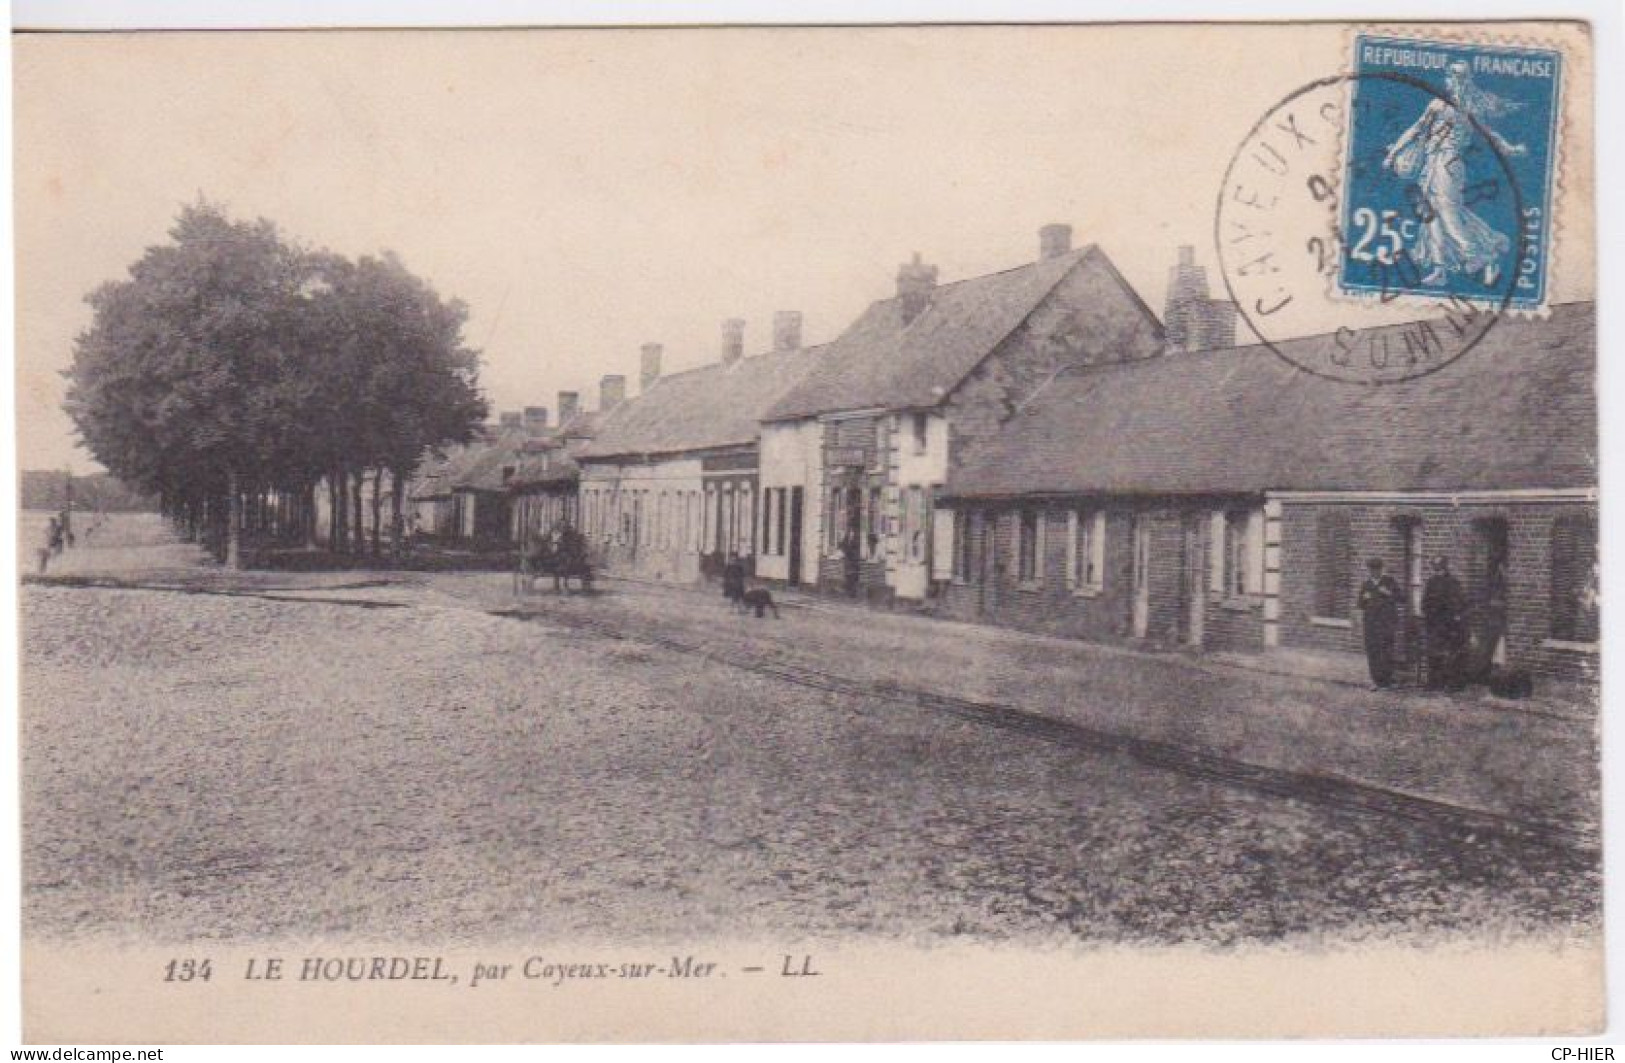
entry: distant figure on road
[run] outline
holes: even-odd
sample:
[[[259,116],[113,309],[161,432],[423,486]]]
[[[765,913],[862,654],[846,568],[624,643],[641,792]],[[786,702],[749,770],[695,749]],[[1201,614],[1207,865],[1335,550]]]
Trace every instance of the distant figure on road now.
[[[848,597],[854,597],[858,595],[861,574],[861,547],[857,531],[849,529],[841,541],[839,547],[843,562],[843,569],[845,592]]]
[[[1508,576],[1504,561],[1497,560],[1491,563],[1487,572],[1477,612],[1476,651],[1472,665],[1472,680],[1489,683],[1496,664],[1504,662],[1504,641],[1507,624],[1508,602]]]
[[[1384,572],[1384,562],[1378,558],[1371,558],[1367,564],[1369,575],[1359,590],[1358,605],[1363,615],[1365,649],[1374,690],[1389,687],[1393,682],[1395,637],[1398,629],[1399,605],[1402,595],[1398,583]]]
[[[72,508],[65,507],[60,513],[59,520],[63,541],[66,548],[72,548],[76,545],[76,541],[72,523]]]
[[[591,561],[586,537],[567,520],[555,526],[552,542],[553,549],[555,590],[568,590],[568,577],[575,576],[581,579],[583,592],[591,592]]]
[[[722,588],[724,597],[729,603],[737,606],[742,601],[745,590],[745,575],[743,562],[739,554],[731,550],[723,569]]]
[[[42,575],[46,572],[49,561],[61,551],[61,527],[57,517],[53,516],[49,519],[45,529],[43,542],[37,552],[39,571]]]
[[[1434,561],[1434,573],[1425,584],[1422,604],[1429,687],[1456,690],[1464,686],[1463,663],[1467,631],[1466,620],[1466,599],[1461,584],[1450,571],[1447,557],[1439,556]]]

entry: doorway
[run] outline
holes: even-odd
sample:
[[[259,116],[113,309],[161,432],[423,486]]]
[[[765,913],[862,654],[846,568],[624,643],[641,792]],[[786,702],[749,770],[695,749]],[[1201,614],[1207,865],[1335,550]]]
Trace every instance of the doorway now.
[[[1201,514],[1191,513],[1183,518],[1183,590],[1186,620],[1185,645],[1198,648],[1203,645],[1205,630],[1205,558],[1203,528],[1205,522]]]
[[[1144,638],[1148,632],[1149,612],[1150,519],[1143,515],[1134,515],[1132,522],[1132,635],[1137,638]]]
[[[803,508],[804,504],[803,487],[793,485],[790,489],[788,554],[789,560],[788,583],[794,587],[802,584],[803,544]]]

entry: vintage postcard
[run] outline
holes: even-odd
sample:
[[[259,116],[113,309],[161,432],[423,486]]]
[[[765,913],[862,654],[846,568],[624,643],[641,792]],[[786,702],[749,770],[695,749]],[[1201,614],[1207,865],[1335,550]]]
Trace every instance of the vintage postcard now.
[[[23,1036],[40,1043],[595,1042],[1578,1035],[1604,1025],[1599,723],[1600,603],[1593,31],[1582,21],[15,33]]]

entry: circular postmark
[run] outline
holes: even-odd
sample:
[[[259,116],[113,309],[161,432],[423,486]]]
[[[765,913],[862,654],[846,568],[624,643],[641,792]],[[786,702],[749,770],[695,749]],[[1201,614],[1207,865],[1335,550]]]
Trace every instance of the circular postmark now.
[[[1403,74],[1336,75],[1304,85],[1271,108],[1243,139],[1225,172],[1214,221],[1220,273],[1241,317],[1267,347],[1305,372],[1361,385],[1398,383],[1436,371],[1460,359],[1481,341],[1513,303],[1524,204],[1502,140],[1443,92]]]

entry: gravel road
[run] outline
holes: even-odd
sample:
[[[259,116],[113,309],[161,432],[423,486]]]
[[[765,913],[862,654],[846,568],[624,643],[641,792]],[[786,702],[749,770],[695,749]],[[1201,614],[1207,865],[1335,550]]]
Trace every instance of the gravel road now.
[[[862,935],[909,941],[1200,942],[1593,934],[1599,929],[1599,876],[1582,858],[1496,839],[1452,840],[1423,825],[1262,796],[888,702],[808,689],[654,647],[423,599],[401,609],[31,584],[23,588],[24,932],[32,937],[239,941],[304,936],[459,944],[527,938],[602,942],[748,936],[790,941]]]

